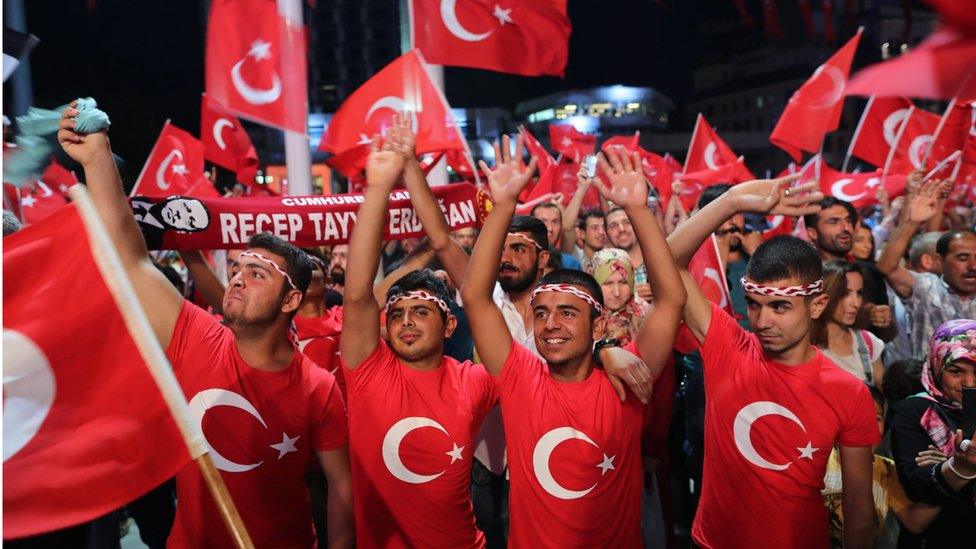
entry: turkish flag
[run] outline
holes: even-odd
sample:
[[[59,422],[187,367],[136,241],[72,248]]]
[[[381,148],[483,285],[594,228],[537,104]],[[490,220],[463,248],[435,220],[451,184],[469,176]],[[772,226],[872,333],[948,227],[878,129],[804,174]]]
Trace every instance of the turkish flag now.
[[[845,91],[847,95],[903,96],[932,99],[948,99],[971,100],[976,99],[976,37],[965,35],[951,28],[944,28],[934,32],[921,43],[904,54],[861,70],[850,81]]]
[[[856,208],[877,203],[876,194],[878,188],[883,184],[887,190],[889,197],[896,197],[904,192],[905,178],[891,175],[884,179],[880,169],[870,172],[856,173],[846,173],[835,170],[823,163],[819,168],[821,190],[825,196],[832,196],[851,203]]]
[[[939,162],[958,150],[962,151],[965,147],[967,138],[974,129],[974,110],[972,105],[958,102],[953,102],[944,114],[938,130],[931,145],[931,152],[929,153],[927,167],[933,167]]]
[[[296,26],[279,15],[275,0],[213,0],[208,22],[206,52],[206,95],[236,114],[263,124],[305,134],[307,123],[307,69],[306,54],[307,46],[304,28]]]
[[[523,191],[520,196],[523,202],[532,200],[541,195],[555,192],[561,177],[558,168],[558,163],[542,145],[526,128],[522,126],[521,131],[525,145],[530,155],[536,158],[539,176],[537,182],[530,188]]]
[[[27,224],[34,224],[50,215],[68,203],[66,193],[70,187],[78,182],[75,174],[53,160],[31,187],[20,188],[20,199],[23,222]]]
[[[636,152],[640,155],[643,174],[648,182],[655,188],[662,203],[666,206],[670,199],[672,192],[671,186],[677,174],[681,173],[683,169],[679,163],[668,154],[663,157],[645,149],[639,145],[639,132],[635,132],[633,136],[613,136],[602,143],[601,148],[605,153],[614,149],[621,149],[632,154]],[[605,184],[609,185],[609,181],[603,173],[598,172],[601,179]]]
[[[682,190],[679,198],[686,211],[690,211],[696,207],[698,199],[705,188],[718,184],[735,184],[749,179],[743,178],[748,170],[740,159],[732,163],[722,165],[715,169],[708,169],[695,172],[685,172],[678,178],[682,183]]]
[[[594,135],[581,133],[574,126],[567,124],[550,124],[549,128],[550,136],[550,142],[554,150],[577,163],[581,162],[583,157],[595,153],[596,138]]]
[[[688,266],[689,273],[696,282],[706,298],[728,312],[734,319],[736,316],[732,304],[724,267],[721,261],[718,249],[717,241],[714,235],[710,235],[704,242],[692,258]]]
[[[764,241],[780,235],[788,235],[792,234],[794,227],[795,220],[792,216],[777,215],[773,216],[767,216],[766,219],[769,225],[768,229],[762,232],[762,238]]]
[[[411,111],[416,135],[416,150],[418,154],[464,148],[465,144],[444,97],[431,80],[426,69],[426,63],[418,50],[412,50],[396,59],[373,76],[344,101],[329,123],[318,149],[336,155],[350,153],[346,160],[357,156],[362,158],[364,164],[371,138],[374,134],[380,134],[390,125],[393,115],[400,111]],[[358,148],[360,152],[352,153]]]
[[[201,116],[201,129],[200,133],[204,151],[204,159],[237,173],[237,181],[249,186],[253,183],[259,164],[256,151],[246,131],[238,119],[221,105],[204,94],[202,99]]]
[[[470,67],[529,76],[549,75],[563,76],[568,57],[568,43],[571,30],[565,0],[534,0],[530,2],[498,2],[494,0],[411,0],[414,43],[431,63],[450,66]]]
[[[852,139],[855,143],[851,150],[854,156],[871,163],[878,167],[883,167],[889,154],[890,149],[894,146],[900,128],[908,115],[912,105],[908,99],[899,97],[871,97],[866,105],[859,124]]]
[[[187,448],[99,270],[86,230],[74,204],[43,220],[3,239],[3,364],[4,374],[3,539],[19,538],[70,526],[99,517],[137,498],[177,473],[190,461]]]
[[[448,164],[451,168],[462,180],[474,182],[479,180],[476,173],[476,169],[473,163],[473,160],[470,155],[466,150],[454,149],[446,151],[446,156]]]
[[[796,161],[800,160],[803,151],[814,153],[819,150],[825,134],[838,128],[842,111],[845,86],[861,35],[860,31],[852,38],[829,59],[815,70],[812,76],[793,94],[771,134],[770,141],[791,155]]]
[[[692,172],[703,170],[716,170],[720,165],[735,163],[738,157],[726,143],[720,138],[715,130],[706,120],[703,115],[699,113],[689,145],[685,166],[686,170]]]
[[[573,162],[564,162],[557,165],[558,174],[554,180],[554,189],[556,193],[561,193],[564,199],[564,205],[566,205],[576,192],[579,183],[577,175],[581,168],[580,164]],[[593,209],[598,209],[600,206],[600,200],[599,191],[592,185],[587,191],[583,198],[580,211],[585,211]]]
[[[905,121],[904,130],[897,146],[891,165],[888,170],[888,174],[907,174],[919,168],[923,168],[925,164],[925,158],[933,139],[934,134],[938,127],[941,117],[929,112],[915,108]]]
[[[204,176],[204,158],[203,143],[190,134],[167,121],[164,126],[132,190],[129,196],[153,196],[160,197],[185,194]]]

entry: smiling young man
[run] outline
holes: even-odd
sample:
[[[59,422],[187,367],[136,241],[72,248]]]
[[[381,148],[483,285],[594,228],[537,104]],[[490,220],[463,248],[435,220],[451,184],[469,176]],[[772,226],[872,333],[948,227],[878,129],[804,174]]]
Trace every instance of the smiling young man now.
[[[68,107],[62,116],[58,139],[67,154],[84,166],[89,191],[159,342],[165,349],[189,403],[189,411],[200,425],[212,459],[223,478],[255,546],[315,547],[316,539],[304,477],[309,460],[317,459],[328,479],[328,534],[331,547],[353,546],[352,505],[344,405],[333,375],[311,363],[290,341],[287,332],[310,280],[310,262],[303,251],[271,235],[256,235],[234,263],[233,276],[222,299],[223,323],[183,298],[150,261],[144,241],[122,189],[106,133],[81,134],[74,131],[77,110]],[[196,464],[191,464],[176,476],[178,499],[176,520],[167,544],[172,547],[233,547],[233,542]]]
[[[820,194],[813,183],[787,189],[790,178],[740,183],[693,215],[667,239],[683,277],[688,296],[684,309],[684,321],[701,346],[706,396],[704,464],[701,496],[692,531],[694,542],[701,547],[825,547],[829,541],[827,516],[820,493],[831,447],[839,445],[842,463],[845,547],[870,547],[873,535],[871,482],[872,460],[871,446],[880,440],[872,399],[865,385],[829,361],[810,341],[811,321],[822,313],[829,298],[822,293],[822,263],[815,248],[795,237],[781,236],[760,245],[751,257],[741,281],[747,296],[749,321],[754,333],[747,332],[724,311],[706,299],[687,271],[688,262],[705,239],[736,213],[745,212],[791,215],[812,213],[819,209]]]
[[[557,270],[543,277],[531,291],[533,341],[541,358],[513,339],[502,313],[490,297],[498,271],[494,268],[518,241],[530,250],[534,239],[509,230],[518,195],[528,180],[519,153],[513,159],[506,138],[503,147],[495,146],[499,164],[491,171],[484,163],[494,204],[474,251],[462,293],[480,358],[499,383],[511,482],[510,505],[511,528],[509,542],[512,547],[633,547],[641,545],[641,429],[646,409],[636,398],[620,399],[606,371],[593,367],[594,336],[604,329],[599,316],[603,301],[601,289],[590,275],[574,270]],[[646,206],[647,184],[640,171],[640,160],[611,154],[611,163],[600,163],[612,185],[606,197],[623,206],[636,227],[637,239],[648,255],[666,258],[648,267],[656,295],[660,295],[638,338],[638,346],[650,368],[640,374],[649,385],[652,372],[660,371],[673,343],[684,294],[661,231]]]

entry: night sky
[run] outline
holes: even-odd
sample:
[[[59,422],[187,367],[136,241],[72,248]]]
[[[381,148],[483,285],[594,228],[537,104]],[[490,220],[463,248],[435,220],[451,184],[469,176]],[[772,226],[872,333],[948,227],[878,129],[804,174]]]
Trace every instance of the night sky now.
[[[165,119],[194,133],[198,132],[200,95],[203,89],[206,7],[201,0],[151,2],[127,0],[97,0],[95,10],[89,14],[85,0],[26,0],[28,29],[42,40],[31,56],[35,106],[52,107],[78,96],[94,96],[113,119],[112,144],[119,156],[129,160],[122,173],[128,182],[136,177]],[[691,69],[710,43],[695,35],[695,23],[701,17],[737,18],[731,0],[665,0],[666,9],[653,0],[571,0],[569,10],[573,28],[566,78],[527,78],[468,69],[448,69],[446,76],[447,97],[454,107],[514,107],[518,101],[561,90],[601,85],[620,84],[656,87],[680,104],[691,98]]]

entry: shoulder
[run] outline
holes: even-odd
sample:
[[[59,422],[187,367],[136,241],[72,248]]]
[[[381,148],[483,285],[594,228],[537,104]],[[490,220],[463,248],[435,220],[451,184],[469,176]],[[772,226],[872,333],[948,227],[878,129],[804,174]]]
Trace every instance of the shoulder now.
[[[863,392],[870,398],[869,390],[865,383],[837,364],[837,360],[833,358],[833,354],[828,354],[829,351],[817,349],[822,357],[820,368],[819,377],[820,381],[825,384],[830,393],[836,396],[846,395],[847,397],[858,396]]]
[[[893,419],[897,417],[908,419],[918,419],[934,404],[927,399],[919,397],[908,397],[893,405],[891,409]]]

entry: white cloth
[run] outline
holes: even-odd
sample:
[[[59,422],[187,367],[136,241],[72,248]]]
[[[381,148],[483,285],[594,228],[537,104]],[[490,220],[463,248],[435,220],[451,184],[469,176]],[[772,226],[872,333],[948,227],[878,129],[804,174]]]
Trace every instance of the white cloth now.
[[[837,366],[853,375],[858,379],[862,381],[866,381],[864,367],[861,362],[857,347],[857,341],[853,329],[849,329],[852,339],[852,346],[850,354],[842,356],[837,354],[825,347],[821,349],[824,355],[831,359]],[[880,358],[884,350],[885,346],[884,342],[873,334],[867,331],[862,331],[870,354],[870,361],[872,364]]]

